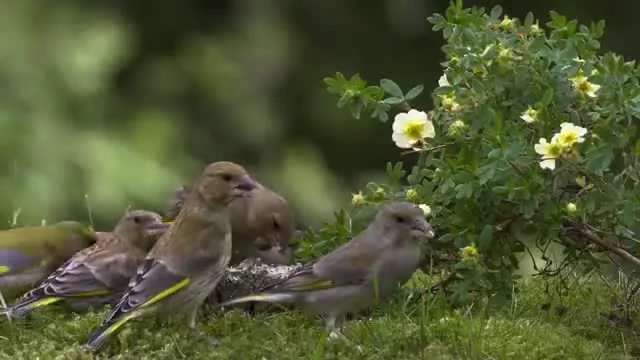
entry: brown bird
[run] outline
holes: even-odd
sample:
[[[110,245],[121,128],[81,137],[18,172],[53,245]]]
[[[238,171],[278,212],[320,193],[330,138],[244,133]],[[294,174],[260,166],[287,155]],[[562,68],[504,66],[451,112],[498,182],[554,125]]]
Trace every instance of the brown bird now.
[[[236,265],[248,258],[259,258],[264,264],[281,265],[291,264],[293,260],[292,240],[296,238],[301,232],[295,229],[295,223],[293,211],[286,199],[258,182],[256,187],[251,193],[250,197],[235,198],[230,207],[230,219],[232,230],[233,254],[229,265]],[[168,206],[165,212],[165,218],[171,219],[179,213],[184,200],[191,190],[191,186],[185,185],[176,190],[168,202]]]
[[[85,311],[106,304],[114,305],[119,300],[127,286],[130,278],[135,275],[137,269],[153,245],[153,235],[166,229],[170,226],[162,223],[160,215],[149,211],[135,210],[126,213],[120,220],[112,233],[101,232],[97,242],[90,247],[80,251],[55,271],[36,288],[26,293],[18,303],[5,311],[12,318],[24,317],[32,311],[51,304],[63,302],[70,308],[76,311]]]
[[[229,222],[229,205],[234,197],[246,196],[256,185],[242,166],[229,162],[216,162],[207,166],[194,184],[193,189],[187,196],[182,209],[171,227],[163,234],[129,283],[128,289],[113,310],[100,327],[89,336],[86,344],[96,352],[112,334],[128,321],[145,314],[186,318],[188,328],[194,328],[197,309],[201,306],[206,297],[213,291],[224,272],[231,257],[231,228]]]

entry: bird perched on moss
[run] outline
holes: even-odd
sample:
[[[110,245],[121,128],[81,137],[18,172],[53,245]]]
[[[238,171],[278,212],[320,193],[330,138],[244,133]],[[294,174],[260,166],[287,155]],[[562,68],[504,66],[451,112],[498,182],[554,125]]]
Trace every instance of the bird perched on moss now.
[[[45,279],[49,274],[66,261],[75,253],[90,246],[96,241],[95,233],[90,226],[74,221],[65,221],[47,226],[33,226],[16,228],[0,232],[0,294],[11,298],[15,297],[33,287]]]
[[[231,257],[231,228],[229,222],[228,207],[234,197],[246,196],[256,186],[243,167],[230,162],[216,162],[207,166],[194,184],[193,189],[186,198],[182,209],[170,228],[161,236],[133,277],[126,292],[101,326],[88,337],[87,344],[93,351],[97,351],[112,334],[128,321],[144,314],[154,313],[160,316],[169,315],[174,318],[185,318],[189,328],[194,328],[197,309],[217,285]]]
[[[260,258],[264,264],[291,264],[293,260],[293,251],[291,245],[292,240],[299,235],[299,231],[295,229],[295,223],[293,211],[286,199],[258,182],[256,188],[251,192],[251,196],[235,199],[230,206],[230,219],[232,230],[233,254],[229,265],[236,265],[248,258]],[[190,185],[185,185],[175,191],[168,202],[165,218],[171,219],[178,214],[185,199],[191,190]]]
[[[25,316],[34,310],[54,303],[65,302],[72,310],[85,311],[92,307],[96,307],[107,304],[115,305],[127,287],[130,278],[135,275],[137,269],[153,245],[149,240],[154,234],[165,230],[169,225],[163,224],[160,215],[149,211],[133,210],[126,213],[119,221],[112,233],[101,233],[100,239],[91,247],[81,250],[55,271],[36,288],[26,293],[18,303],[4,311],[13,319]]]
[[[235,304],[254,301],[297,305],[325,316],[326,325],[331,332],[332,337],[337,337],[349,345],[349,340],[342,334],[339,328],[343,318],[346,313],[362,310],[378,300],[387,298],[398,285],[407,281],[418,267],[420,260],[420,237],[432,238],[434,234],[431,226],[425,219],[422,210],[409,202],[395,202],[384,205],[370,225],[352,240],[326,255],[294,272],[283,281],[264,289],[260,293],[228,301],[218,305],[222,307]]]

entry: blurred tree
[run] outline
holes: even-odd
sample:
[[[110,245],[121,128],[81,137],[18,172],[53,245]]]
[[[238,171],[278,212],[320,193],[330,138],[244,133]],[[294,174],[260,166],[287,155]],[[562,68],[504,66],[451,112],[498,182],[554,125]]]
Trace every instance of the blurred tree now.
[[[244,0],[164,2],[137,1],[90,2],[26,0],[0,3],[0,163],[4,171],[0,179],[0,218],[10,220],[15,209],[22,208],[20,223],[87,218],[86,193],[97,226],[109,227],[128,205],[161,209],[169,190],[194,176],[204,163],[225,159],[245,163],[256,177],[291,198],[306,223],[318,224],[348,198],[345,194],[383,171],[385,162],[397,157],[391,138],[390,123],[352,120],[348,113],[336,110],[332,97],[325,92],[321,79],[337,70],[348,72],[362,71],[365,78],[394,78],[404,89],[423,82],[427,91],[433,89],[440,75],[441,36],[431,31],[425,18],[431,13],[444,11],[449,2],[429,0],[278,1]],[[466,1],[465,6],[501,4],[507,14],[522,17],[529,11],[544,15],[552,8],[581,21],[604,18],[608,21],[604,46],[636,58],[637,47],[624,39],[638,27],[633,17],[640,9],[640,3],[629,0],[609,3],[592,0],[576,2],[539,1],[531,4],[514,1]],[[413,104],[428,110],[432,104]]]

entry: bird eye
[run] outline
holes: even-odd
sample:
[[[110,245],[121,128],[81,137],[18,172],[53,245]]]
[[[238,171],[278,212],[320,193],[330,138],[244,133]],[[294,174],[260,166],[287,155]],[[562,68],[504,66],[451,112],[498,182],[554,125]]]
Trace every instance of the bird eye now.
[[[395,219],[397,223],[403,223],[405,221],[404,217],[400,216],[396,216]]]
[[[134,216],[133,219],[134,223],[138,224],[142,222],[142,221],[141,217],[138,216]]]
[[[222,174],[222,179],[227,182],[231,181],[232,180],[232,176],[229,174]]]

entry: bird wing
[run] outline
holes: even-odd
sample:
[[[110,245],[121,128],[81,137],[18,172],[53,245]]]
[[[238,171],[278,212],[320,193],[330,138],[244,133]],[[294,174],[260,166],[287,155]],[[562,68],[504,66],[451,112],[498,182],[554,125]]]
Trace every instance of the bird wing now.
[[[132,249],[115,236],[104,238],[93,246],[78,253],[47,277],[40,286],[25,294],[24,299],[48,297],[88,297],[104,295],[109,293],[116,289],[125,289],[130,278],[135,272],[138,264],[144,258],[144,254],[140,255],[138,249]]]
[[[143,262],[138,268],[137,273],[130,281],[127,290],[104,323],[109,323],[116,319],[120,318],[137,309],[148,306],[173,294],[188,285],[190,280],[187,276],[179,274],[173,271],[167,266],[154,258],[148,257]]]
[[[280,291],[307,291],[328,289],[337,286],[361,283],[369,279],[371,266],[380,260],[381,253],[374,244],[362,241],[360,236],[367,234],[361,234],[350,242],[343,245],[332,252],[316,260],[306,264],[301,268],[292,273],[284,279],[260,290],[259,292]]]

